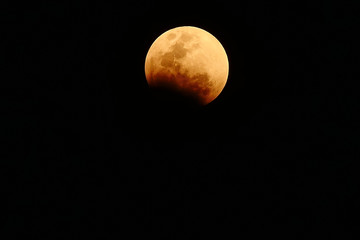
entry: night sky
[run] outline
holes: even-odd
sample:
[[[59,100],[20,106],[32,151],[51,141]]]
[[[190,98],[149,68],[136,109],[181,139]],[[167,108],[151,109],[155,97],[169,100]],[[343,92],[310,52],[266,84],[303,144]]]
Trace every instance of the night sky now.
[[[4,227],[17,240],[23,235],[37,239],[140,239],[144,238],[185,239],[231,238],[258,239],[262,237],[279,237],[311,239],[327,239],[329,235],[342,239],[351,239],[357,225],[352,219],[357,208],[359,145],[358,88],[354,88],[355,74],[358,69],[358,7],[351,2],[340,6],[336,1],[285,3],[256,0],[208,3],[169,1],[165,4],[135,1],[98,1],[95,5],[86,1],[34,2],[6,7],[3,41],[5,63],[1,85],[1,113],[5,136],[2,168],[6,171],[4,196],[8,201]],[[213,34],[225,48],[229,61],[229,77],[223,92],[210,104],[201,108],[189,108],[155,100],[147,84],[144,71],[145,56],[153,41],[164,32],[176,26],[197,26]]]

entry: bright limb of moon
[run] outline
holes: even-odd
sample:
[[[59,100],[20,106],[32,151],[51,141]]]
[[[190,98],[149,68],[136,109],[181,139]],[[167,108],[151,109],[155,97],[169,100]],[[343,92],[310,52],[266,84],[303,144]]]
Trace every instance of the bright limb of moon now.
[[[222,91],[227,81],[229,70],[229,64],[226,52],[222,45],[215,37],[205,30],[196,27],[188,26],[184,26],[171,29],[163,33],[153,42],[147,54],[145,61],[145,73],[148,84],[152,88],[160,87],[170,91],[174,91],[192,99],[198,104],[205,105],[214,100]]]

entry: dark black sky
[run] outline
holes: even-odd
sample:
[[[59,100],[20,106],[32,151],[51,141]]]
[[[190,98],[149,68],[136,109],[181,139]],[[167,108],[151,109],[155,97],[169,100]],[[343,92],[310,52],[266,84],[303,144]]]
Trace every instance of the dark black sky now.
[[[351,2],[339,4],[334,1],[287,3],[268,1],[252,1],[203,3],[170,1],[165,4],[151,2],[121,1],[90,3],[86,1],[70,1],[58,3],[48,2],[6,7],[3,41],[6,63],[3,67],[1,106],[5,129],[5,180],[8,203],[5,228],[16,238],[23,234],[36,239],[78,239],[84,237],[108,239],[151,237],[171,239],[204,239],[210,237],[256,239],[263,236],[313,238],[326,239],[329,235],[351,240],[356,224],[351,219],[357,206],[355,195],[358,191],[357,170],[359,151],[358,89],[354,87],[355,75],[358,70],[358,7]],[[144,73],[144,62],[147,51],[154,40],[167,29],[185,25],[201,27],[216,36],[227,52],[230,66],[228,82],[220,96],[208,106],[198,109],[177,108],[169,104],[158,105],[149,92]]]

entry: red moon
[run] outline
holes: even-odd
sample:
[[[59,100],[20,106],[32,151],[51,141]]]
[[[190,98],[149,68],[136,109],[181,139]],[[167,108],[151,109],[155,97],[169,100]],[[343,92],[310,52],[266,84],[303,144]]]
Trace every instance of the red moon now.
[[[227,55],[222,45],[215,37],[205,30],[196,27],[188,26],[184,26],[171,29],[159,36],[152,44],[147,54],[145,61],[145,73],[148,84],[151,89],[156,89],[168,93],[169,96],[181,96],[181,99],[197,105],[206,105],[214,100],[222,91],[227,81],[229,69],[229,65]]]

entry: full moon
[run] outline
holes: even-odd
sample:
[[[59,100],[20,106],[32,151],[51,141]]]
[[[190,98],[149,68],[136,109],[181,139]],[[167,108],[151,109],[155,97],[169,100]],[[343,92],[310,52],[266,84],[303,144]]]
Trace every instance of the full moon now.
[[[185,102],[198,105],[206,105],[219,96],[226,84],[229,71],[229,64],[226,52],[221,44],[215,37],[205,30],[191,26],[184,26],[171,29],[160,35],[153,43],[148,51],[145,61],[145,73],[148,84],[151,89],[159,90],[163,93],[165,92],[167,96],[175,96]]]

